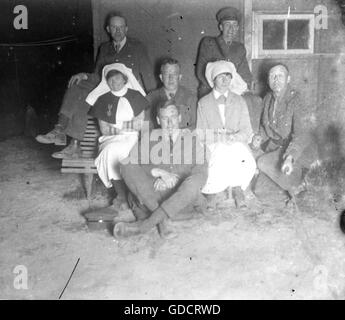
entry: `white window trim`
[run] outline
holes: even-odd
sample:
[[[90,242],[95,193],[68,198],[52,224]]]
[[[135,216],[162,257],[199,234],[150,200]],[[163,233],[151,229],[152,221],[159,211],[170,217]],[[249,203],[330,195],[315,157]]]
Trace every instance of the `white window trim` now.
[[[287,14],[274,14],[270,13],[254,12],[253,17],[252,32],[253,36],[252,49],[252,58],[254,59],[267,57],[271,57],[277,55],[312,54],[314,53],[314,33],[315,27],[314,14],[309,13],[301,14],[302,13],[297,14],[293,13]],[[287,46],[287,26],[288,20],[309,20],[309,42],[308,49],[294,49],[272,50],[263,50],[263,20],[285,20],[285,32],[284,41]]]

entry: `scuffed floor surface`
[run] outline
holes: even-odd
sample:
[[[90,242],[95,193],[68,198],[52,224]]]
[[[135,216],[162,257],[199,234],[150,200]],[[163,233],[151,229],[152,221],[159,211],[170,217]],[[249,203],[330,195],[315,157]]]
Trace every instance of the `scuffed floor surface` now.
[[[169,223],[177,236],[169,240],[162,240],[154,230],[148,234],[117,243],[106,231],[90,232],[85,225],[81,212],[89,207],[90,203],[77,192],[80,182],[77,175],[59,173],[60,161],[50,158],[50,153],[55,150],[55,146],[39,145],[30,138],[13,138],[0,143],[0,299],[58,299],[78,259],[79,263],[61,299],[279,299],[345,299],[345,235],[341,234],[338,224],[338,213],[328,198],[326,188],[313,188],[298,202],[299,212],[295,209],[285,209],[274,192],[267,189],[260,201],[252,199],[248,210],[235,211],[232,201],[226,203],[211,215],[200,214],[193,220]],[[28,273],[28,289],[17,289],[15,269],[19,264],[25,266]],[[106,194],[97,183],[91,206],[101,206],[107,203]]]

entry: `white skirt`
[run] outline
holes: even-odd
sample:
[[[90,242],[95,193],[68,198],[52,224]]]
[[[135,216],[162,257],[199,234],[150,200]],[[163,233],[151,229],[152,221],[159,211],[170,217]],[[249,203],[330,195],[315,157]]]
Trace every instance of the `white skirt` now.
[[[129,154],[131,150],[138,141],[138,132],[125,132],[120,134],[112,136],[103,136],[99,137],[99,154],[95,160],[95,164],[97,168],[98,174],[100,178],[106,187],[108,188],[112,187],[111,180],[122,180],[119,169],[120,161],[124,160]]]
[[[227,144],[220,142],[210,145],[210,158],[208,168],[208,178],[206,183],[202,190],[203,193],[208,194],[215,194],[223,191],[229,187],[241,187],[243,191],[248,187],[256,171],[256,162],[248,146],[240,142],[235,142],[231,144]]]

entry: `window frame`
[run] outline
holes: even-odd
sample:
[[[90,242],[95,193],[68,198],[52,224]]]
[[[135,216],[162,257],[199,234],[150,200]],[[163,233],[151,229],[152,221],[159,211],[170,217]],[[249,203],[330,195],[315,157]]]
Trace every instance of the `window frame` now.
[[[254,12],[253,17],[253,28],[252,32],[253,36],[253,46],[252,50],[253,56],[252,58],[254,59],[266,57],[272,57],[281,55],[306,55],[304,54],[310,55],[314,53],[315,25],[315,17],[314,13],[292,13],[288,14],[284,13],[280,13]],[[284,26],[284,49],[279,49],[267,50],[263,49],[263,20],[280,20],[285,21]],[[288,39],[288,20],[309,20],[309,34],[308,49],[287,49]]]

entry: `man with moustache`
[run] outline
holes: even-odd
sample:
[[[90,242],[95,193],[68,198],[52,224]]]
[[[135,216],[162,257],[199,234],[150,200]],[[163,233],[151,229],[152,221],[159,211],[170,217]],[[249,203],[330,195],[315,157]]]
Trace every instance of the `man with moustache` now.
[[[106,30],[110,37],[110,41],[101,44],[96,61],[94,72],[90,74],[86,73],[80,73],[72,76],[68,84],[68,88],[63,99],[62,105],[60,109],[58,122],[53,130],[44,135],[39,135],[35,138],[38,142],[46,144],[66,145],[66,134],[72,138],[71,143],[61,151],[53,153],[53,157],[58,159],[79,157],[81,153],[80,146],[80,141],[83,139],[87,124],[87,114],[90,107],[85,101],[88,94],[97,86],[101,79],[101,74],[104,66],[118,62],[126,65],[126,67],[130,68],[141,85],[148,91],[155,89],[155,81],[153,73],[153,68],[144,45],[136,39],[127,37],[128,28],[126,18],[121,14],[117,12],[112,12],[107,15],[106,22]]]
[[[257,164],[260,172],[266,175],[282,189],[288,193],[289,199],[293,196],[304,190],[302,179],[303,168],[308,168],[311,162],[310,155],[312,145],[310,142],[306,128],[305,119],[306,111],[300,95],[296,90],[290,87],[290,77],[288,67],[282,64],[277,64],[269,70],[268,78],[269,86],[271,90],[264,98],[264,107],[261,120],[260,135],[263,142],[261,146],[265,153],[258,158]]]

